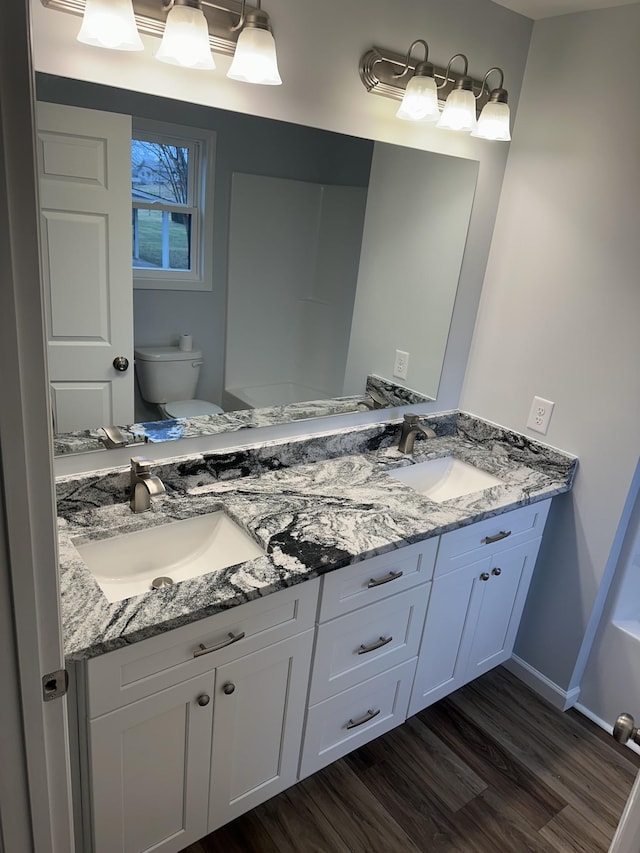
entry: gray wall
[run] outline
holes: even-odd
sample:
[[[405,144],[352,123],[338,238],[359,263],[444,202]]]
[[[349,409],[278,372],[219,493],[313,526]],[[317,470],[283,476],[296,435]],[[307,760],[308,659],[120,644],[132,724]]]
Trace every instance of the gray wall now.
[[[576,688],[607,587],[608,560],[639,455],[640,396],[639,392],[640,244],[637,225],[640,219],[640,103],[635,86],[638,74],[637,34],[640,30],[640,4],[537,21],[535,26],[462,398],[463,408],[517,430],[528,432],[525,424],[534,394],[556,402],[546,442],[577,454],[581,460],[573,493],[554,502],[516,648],[524,661],[563,689]],[[597,58],[597,66],[585,71],[585,57]]]
[[[437,397],[441,370],[466,242],[479,165],[473,161],[377,143],[374,151],[344,389],[345,395],[362,393],[362,377],[372,373],[388,378],[392,377],[395,349],[409,353],[408,370],[403,385],[433,398]]]

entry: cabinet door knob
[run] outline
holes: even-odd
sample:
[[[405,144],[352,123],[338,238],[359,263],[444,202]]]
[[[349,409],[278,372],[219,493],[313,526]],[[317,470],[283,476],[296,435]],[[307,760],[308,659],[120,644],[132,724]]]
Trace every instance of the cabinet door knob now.
[[[498,567],[494,567],[496,568],[493,568],[491,574],[495,576],[497,576],[501,575],[502,569]]]
[[[204,707],[208,705],[210,701],[210,696],[206,694],[202,694],[197,698],[197,702],[199,706]]]
[[[235,684],[231,682],[230,682],[223,684],[223,693],[226,695],[230,695],[234,693],[235,689]]]
[[[490,577],[490,574],[487,572],[483,572],[482,574],[481,572],[480,579],[482,581],[488,581]]]

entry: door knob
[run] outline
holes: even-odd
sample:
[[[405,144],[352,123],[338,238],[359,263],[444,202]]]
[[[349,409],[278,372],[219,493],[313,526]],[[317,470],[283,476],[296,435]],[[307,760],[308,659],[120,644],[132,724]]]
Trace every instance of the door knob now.
[[[129,361],[126,357],[122,356],[117,356],[113,361],[113,366],[117,371],[124,372],[128,369],[129,365]]]
[[[479,576],[481,581],[488,581],[490,577],[489,573],[488,572],[484,572]]]
[[[208,705],[210,701],[210,696],[206,694],[202,694],[197,698],[197,702],[199,706],[204,707]]]
[[[497,567],[495,568],[493,568],[491,574],[495,576],[500,576],[502,571],[501,568]]]
[[[235,690],[235,685],[231,682],[227,682],[229,683],[224,684],[222,689],[223,689],[224,694],[229,695],[233,694]]]
[[[613,729],[613,737],[620,743],[625,744],[629,739],[633,740],[636,744],[640,745],[640,734],[638,729],[635,725],[633,716],[627,713],[623,713],[618,716]]]

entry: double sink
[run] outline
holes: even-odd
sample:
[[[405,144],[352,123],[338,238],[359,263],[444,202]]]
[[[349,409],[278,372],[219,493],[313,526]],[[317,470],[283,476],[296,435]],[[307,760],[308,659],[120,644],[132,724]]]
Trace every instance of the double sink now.
[[[221,510],[194,517],[75,546],[109,602],[116,602],[165,586],[229,567],[264,555],[266,551]],[[504,485],[504,481],[470,464],[451,456],[447,456],[387,471],[392,478],[404,483],[418,493],[436,502],[443,502],[499,485]]]

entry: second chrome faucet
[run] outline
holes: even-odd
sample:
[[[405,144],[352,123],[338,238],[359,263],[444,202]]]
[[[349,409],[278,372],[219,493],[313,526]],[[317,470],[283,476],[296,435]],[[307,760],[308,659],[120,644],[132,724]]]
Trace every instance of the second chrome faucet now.
[[[145,512],[150,509],[151,497],[165,492],[165,487],[161,480],[158,476],[151,473],[152,460],[145,457],[132,457],[130,473],[130,508],[135,513]]]
[[[422,424],[418,415],[407,412],[404,416],[398,450],[403,453],[410,454],[413,452],[416,434],[421,433],[429,438],[434,438],[436,434],[433,429]]]

